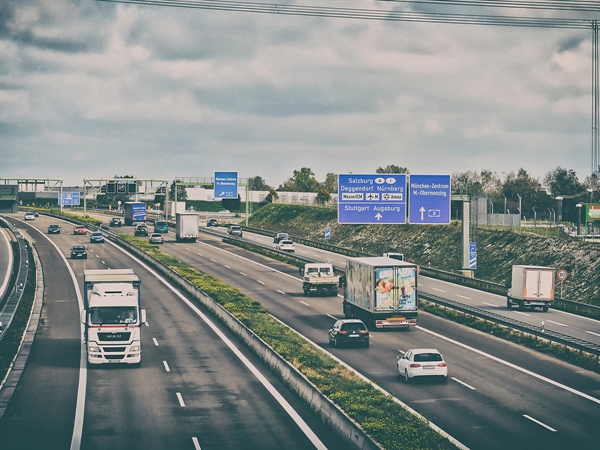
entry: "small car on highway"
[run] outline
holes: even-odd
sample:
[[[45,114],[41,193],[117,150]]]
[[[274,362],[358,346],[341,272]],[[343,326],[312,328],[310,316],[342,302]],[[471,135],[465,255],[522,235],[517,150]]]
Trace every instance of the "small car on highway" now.
[[[61,230],[60,226],[57,224],[52,224],[48,226],[48,234],[60,234]]]
[[[281,233],[277,233],[274,237],[274,243],[276,244],[285,239],[289,241],[290,237],[288,233],[283,233],[283,232]]]
[[[33,214],[33,216],[37,218],[38,216],[39,218],[39,211],[35,210],[31,210],[26,213]]]
[[[109,225],[111,227],[120,227],[122,226],[122,222],[120,218],[118,218],[114,217],[116,218],[111,218]]]
[[[218,227],[218,220],[215,218],[210,218],[209,220],[208,218],[207,225],[205,226],[210,227]]]
[[[97,231],[90,233],[90,242],[93,243],[103,243],[105,242],[105,238],[103,234],[101,232]]]
[[[75,235],[85,235],[87,234],[87,230],[84,226],[80,225],[75,227],[73,233]]]
[[[33,213],[29,212],[26,212],[24,216],[24,220],[35,220],[35,215]]]
[[[239,237],[241,238],[243,233],[241,226],[235,225],[231,225],[233,226],[230,226],[227,232],[229,235]]]
[[[341,319],[336,321],[332,328],[330,328],[328,333],[329,345],[332,346],[339,347],[343,345],[358,345],[366,347],[369,347],[370,339],[369,331],[363,321],[359,319]]]
[[[279,243],[275,244],[275,248],[282,251],[294,252],[295,250],[295,246],[292,240],[281,240]]]
[[[156,220],[154,224],[154,232],[157,233],[168,233],[168,225],[167,221],[163,220]]]
[[[162,244],[163,242],[163,238],[161,234],[159,233],[152,233],[150,236],[149,241],[150,243],[155,244]]]
[[[148,236],[148,229],[146,225],[144,225],[140,224],[136,226],[134,234],[136,235],[134,236]]]
[[[85,245],[77,244],[72,247],[71,252],[71,259],[87,259],[87,249]]]
[[[416,377],[437,377],[446,382],[448,378],[448,367],[441,354],[436,349],[426,348],[421,349],[409,349],[402,355],[397,356],[396,370],[398,378],[402,378],[407,382]]]

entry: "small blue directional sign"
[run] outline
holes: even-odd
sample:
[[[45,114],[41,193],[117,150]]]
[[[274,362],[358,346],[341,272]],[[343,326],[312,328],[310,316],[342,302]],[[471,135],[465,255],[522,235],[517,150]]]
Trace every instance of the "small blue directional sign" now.
[[[330,239],[331,228],[329,227],[325,227],[325,238],[326,240]]]
[[[409,208],[409,223],[414,224],[450,224],[450,208],[451,198],[450,175],[410,175],[408,194]]]
[[[469,269],[476,269],[477,265],[477,261],[476,244],[475,242],[470,242],[469,245]]]
[[[406,224],[406,174],[338,174],[338,224]]]
[[[215,198],[238,198],[238,172],[215,172],[214,195]]]
[[[80,206],[80,192],[78,191],[67,192],[63,191],[62,194],[62,198],[59,193],[59,199],[58,197],[59,204],[64,205]]]

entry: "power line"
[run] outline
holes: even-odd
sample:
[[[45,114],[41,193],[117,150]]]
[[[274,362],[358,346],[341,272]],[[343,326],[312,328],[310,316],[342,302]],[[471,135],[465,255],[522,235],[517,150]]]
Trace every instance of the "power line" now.
[[[291,5],[276,3],[266,3],[220,0],[96,0],[103,2],[141,5],[215,10],[241,12],[284,15],[355,19],[406,22],[444,23],[460,24],[547,28],[590,29],[591,25],[591,20],[587,18],[560,18],[525,16],[503,16],[495,14],[486,15],[482,14],[459,14],[436,12],[399,11],[342,7]],[[595,2],[577,2],[578,8],[589,8],[578,11],[600,11],[599,6],[594,8]],[[437,2],[423,0],[409,3],[448,4],[464,4],[460,0]],[[472,1],[466,0],[465,4],[469,3],[473,6],[492,6],[497,2]],[[508,5],[504,7],[515,8],[520,2],[505,0],[497,3]],[[560,2],[549,2],[542,3],[560,6]],[[538,5],[532,2],[523,2],[523,4]],[[399,3],[398,1],[386,0],[391,3]]]

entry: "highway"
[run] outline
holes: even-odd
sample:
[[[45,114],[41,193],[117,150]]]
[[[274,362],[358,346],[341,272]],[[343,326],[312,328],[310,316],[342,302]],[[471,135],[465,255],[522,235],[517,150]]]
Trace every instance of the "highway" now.
[[[226,281],[262,303],[272,314],[388,391],[433,422],[468,447],[475,449],[538,449],[596,448],[600,435],[597,425],[600,415],[600,376],[516,345],[421,312],[417,329],[408,331],[372,332],[370,349],[328,348],[326,331],[336,318],[342,317],[341,297],[304,297],[296,268],[224,243],[218,235],[202,234],[198,243],[180,244],[174,242],[174,234],[170,231],[162,248],[202,271]],[[417,382],[406,385],[395,377],[396,354],[411,347],[435,347],[443,353],[449,365],[451,379],[448,384]],[[150,330],[155,328],[154,315],[158,309],[161,316],[175,317],[179,308],[175,299],[157,290],[148,300]],[[148,350],[148,332],[144,332],[144,370],[160,368],[161,357],[154,358],[147,352],[158,351],[160,347]],[[111,426],[89,431],[84,425],[84,448],[101,448],[95,443],[86,441],[86,436],[109,434],[115,431]],[[184,320],[192,341],[203,325],[191,319],[188,315],[177,320]],[[323,260],[341,257],[297,245],[297,252],[323,256]],[[135,382],[119,384],[119,392],[134,396]],[[182,358],[181,371],[194,370],[195,359]],[[101,386],[108,390],[112,389],[110,380],[100,379]],[[420,289],[428,289],[430,281],[423,277],[420,281]],[[272,244],[268,237],[256,237],[244,232],[244,238],[262,239]],[[108,259],[99,254],[94,256],[97,266]],[[97,372],[106,375],[114,371],[92,369],[90,379]],[[532,316],[551,317],[555,310],[545,314],[534,312]],[[143,273],[145,269],[129,262],[135,270]],[[118,369],[114,372],[130,374],[136,371]],[[124,227],[116,232],[132,232],[132,227]],[[590,322],[590,330],[598,329],[598,322]],[[143,279],[143,292],[147,294],[146,275]],[[110,406],[119,402],[107,393],[111,400]],[[122,258],[117,251],[110,260]],[[103,251],[111,247],[107,244],[101,245]],[[88,407],[86,403],[86,425],[88,421]],[[219,382],[218,376],[208,382]],[[74,265],[87,263],[77,260]],[[163,393],[168,405],[169,396]]]
[[[418,329],[405,332],[372,332],[371,349],[330,349],[327,344],[327,330],[336,318],[342,317],[341,298],[303,297],[297,269],[224,243],[217,237],[202,234],[199,242],[191,244],[176,244],[172,232],[162,248],[204,272],[228,282],[260,302],[274,315],[381,386],[470,448],[500,449],[511,448],[555,449],[576,448],[595,448],[600,437],[597,425],[600,414],[600,376],[518,346],[422,312]],[[447,385],[418,382],[408,386],[395,377],[395,360],[398,352],[413,347],[434,347],[441,351],[449,363],[451,380]],[[298,251],[316,252],[297,245]],[[244,233],[244,238],[249,238],[251,233]]]
[[[32,222],[12,221],[24,232],[31,236],[39,253],[44,272],[45,290],[40,324],[22,378],[0,422],[0,449],[203,449],[254,448],[269,449],[344,448],[339,438],[330,431],[247,350],[237,345],[235,338],[179,292],[170,286],[150,268],[128,255],[112,243],[89,244],[89,236],[72,236],[73,225],[41,216]],[[148,322],[142,331],[143,353],[141,368],[117,365],[87,368],[82,350],[79,317],[83,270],[93,268],[132,268],[141,277],[143,305],[148,310]],[[88,244],[89,256],[87,260],[64,259],[74,243]],[[49,223],[60,223],[63,232],[57,235],[45,235]]]

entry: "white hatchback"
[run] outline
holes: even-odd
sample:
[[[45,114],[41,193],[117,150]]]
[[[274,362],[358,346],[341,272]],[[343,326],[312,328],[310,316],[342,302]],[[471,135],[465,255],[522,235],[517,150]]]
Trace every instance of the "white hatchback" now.
[[[407,382],[416,377],[440,377],[445,383],[448,378],[448,367],[441,354],[435,349],[409,349],[402,355],[398,355],[397,360],[397,374],[398,378],[402,378]]]

